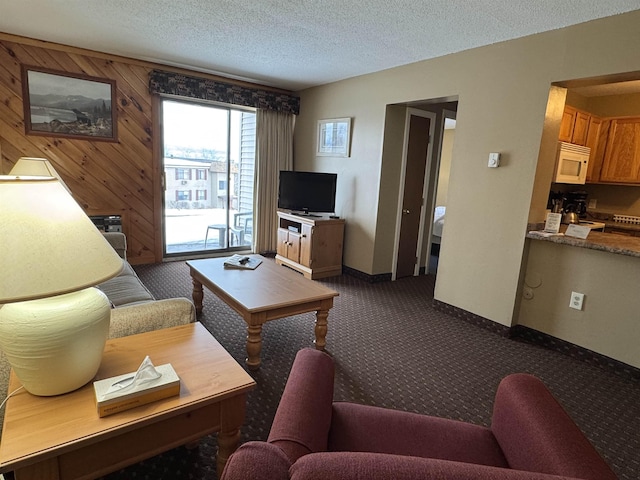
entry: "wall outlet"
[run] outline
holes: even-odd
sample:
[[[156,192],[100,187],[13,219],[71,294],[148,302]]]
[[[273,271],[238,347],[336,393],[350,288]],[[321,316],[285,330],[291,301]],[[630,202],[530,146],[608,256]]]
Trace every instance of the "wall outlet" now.
[[[584,298],[585,294],[583,293],[573,292],[572,290],[571,295],[571,297],[569,307],[578,310],[582,310],[583,306]]]
[[[588,208],[597,208],[597,199],[590,199],[588,203]]]

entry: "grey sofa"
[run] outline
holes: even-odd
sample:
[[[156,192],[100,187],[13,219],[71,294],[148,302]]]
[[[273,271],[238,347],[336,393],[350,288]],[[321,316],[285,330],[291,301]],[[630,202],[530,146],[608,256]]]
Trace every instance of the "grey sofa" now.
[[[117,276],[97,286],[101,290],[106,294],[112,305],[109,338],[116,338],[194,322],[196,318],[195,308],[191,300],[184,298],[179,298],[156,300],[139,278],[131,266],[126,260],[126,238],[123,233],[104,233],[105,237],[124,261],[123,271]],[[10,366],[5,357],[4,353],[0,350],[0,402],[4,399],[7,394]],[[0,412],[0,435],[1,435],[4,417],[4,407]]]
[[[195,308],[191,300],[184,298],[177,298],[156,300],[139,278],[131,266],[126,260],[126,237],[121,233],[114,232],[103,234],[116,251],[124,259],[124,269],[119,275],[97,286],[106,294],[114,307],[111,315],[110,338],[115,338],[194,322],[196,317]]]

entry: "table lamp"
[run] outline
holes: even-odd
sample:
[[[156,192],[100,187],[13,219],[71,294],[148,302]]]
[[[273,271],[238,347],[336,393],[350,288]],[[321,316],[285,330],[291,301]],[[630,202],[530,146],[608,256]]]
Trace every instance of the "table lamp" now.
[[[92,287],[117,275],[123,269],[123,262],[89,218],[55,177],[0,176],[0,308],[0,345],[15,373],[27,391],[35,395],[48,396],[61,394],[80,388],[94,377],[100,365],[110,323],[110,304],[105,294]]]
[[[53,177],[57,178],[67,191],[71,194],[71,192],[51,163],[46,158],[26,157],[20,157],[9,173],[9,175],[24,176],[40,176]]]

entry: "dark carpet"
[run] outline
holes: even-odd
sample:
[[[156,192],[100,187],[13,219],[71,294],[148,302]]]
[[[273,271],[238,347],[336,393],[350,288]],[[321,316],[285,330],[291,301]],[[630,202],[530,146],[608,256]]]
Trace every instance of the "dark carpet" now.
[[[554,350],[506,338],[432,308],[434,280],[432,276],[411,277],[393,282],[369,283],[347,275],[320,281],[340,293],[329,316],[327,350],[336,361],[335,399],[344,400],[461,420],[489,426],[495,389],[505,374],[528,371],[542,379],[621,479],[640,479],[640,380],[605,367],[588,363]],[[242,431],[242,442],[266,439],[296,351],[313,344],[315,315],[310,313],[266,323],[263,330],[262,367],[252,374],[258,385],[248,396],[246,424]],[[109,475],[104,479],[215,479],[216,437],[212,435],[203,439],[197,449],[178,448]],[[246,327],[244,321],[232,310],[205,289],[204,312],[199,319],[239,363],[244,366]],[[157,298],[191,297],[191,281],[184,261],[134,267],[142,280]]]

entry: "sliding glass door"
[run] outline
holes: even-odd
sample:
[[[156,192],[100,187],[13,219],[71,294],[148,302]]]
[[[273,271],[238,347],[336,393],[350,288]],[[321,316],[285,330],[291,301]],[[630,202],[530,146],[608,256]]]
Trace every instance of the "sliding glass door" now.
[[[253,231],[253,201],[255,154],[255,112],[221,106],[163,98],[162,109],[164,187],[164,256],[186,256],[212,251],[232,251],[250,248]]]

